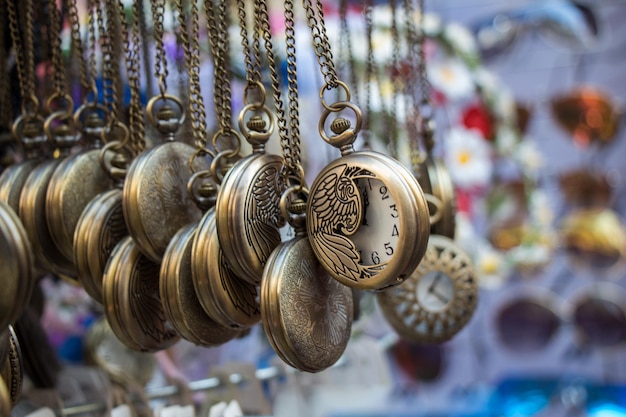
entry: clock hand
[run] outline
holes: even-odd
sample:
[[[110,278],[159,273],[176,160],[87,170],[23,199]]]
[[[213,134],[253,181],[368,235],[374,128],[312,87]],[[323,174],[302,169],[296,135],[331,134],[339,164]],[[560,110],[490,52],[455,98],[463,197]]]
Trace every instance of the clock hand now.
[[[432,294],[440,301],[445,304],[448,303],[449,299],[445,296],[441,294],[437,291],[433,291]]]
[[[435,278],[430,285],[427,291],[428,291],[429,294],[433,292],[436,286],[440,280],[441,278],[442,273],[440,272],[438,272]]]

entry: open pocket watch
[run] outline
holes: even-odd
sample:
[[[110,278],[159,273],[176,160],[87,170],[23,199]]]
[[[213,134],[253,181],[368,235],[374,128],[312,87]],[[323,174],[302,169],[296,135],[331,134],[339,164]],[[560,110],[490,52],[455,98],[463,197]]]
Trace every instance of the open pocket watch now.
[[[431,235],[426,253],[422,261],[410,277],[401,285],[377,294],[377,300],[386,319],[401,337],[419,343],[441,343],[447,341],[460,331],[471,318],[476,307],[478,298],[478,288],[470,257],[446,236]]]
[[[356,289],[381,290],[401,284],[418,265],[424,254],[428,242],[430,223],[428,206],[423,191],[412,173],[399,162],[383,154],[367,150],[355,152],[352,145],[361,126],[361,112],[355,105],[347,101],[327,105],[320,121],[319,130],[323,140],[342,150],[342,157],[332,162],[321,171],[312,185],[307,213],[308,232],[312,247],[325,269],[342,283]],[[324,123],[331,112],[337,112],[348,107],[356,113],[356,126],[352,129],[348,120],[341,118],[335,119],[330,126],[335,135],[328,137],[324,130]]]

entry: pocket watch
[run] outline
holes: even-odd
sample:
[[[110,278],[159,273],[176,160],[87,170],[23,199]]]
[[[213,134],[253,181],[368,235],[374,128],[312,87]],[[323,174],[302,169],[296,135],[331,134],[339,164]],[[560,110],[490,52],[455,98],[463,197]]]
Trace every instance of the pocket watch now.
[[[73,257],[78,277],[86,292],[97,302],[102,303],[102,282],[105,266],[114,248],[128,233],[123,214],[122,199],[122,189],[114,188],[97,196],[86,206],[77,223],[74,239],[74,250]]]
[[[172,141],[174,133],[183,122],[183,116],[177,117],[169,102],[177,103],[182,114],[183,107],[179,100],[173,96],[165,95],[165,101],[157,111],[156,107],[162,96],[157,96],[148,104],[148,113],[158,128],[167,135],[168,141],[155,146],[139,155],[130,166],[123,186],[123,210],[129,232],[142,252],[153,262],[159,263],[171,238],[181,228],[190,223],[199,221],[202,216],[202,211],[193,201],[187,189],[187,184],[193,173],[188,161],[193,160],[195,172],[210,170],[210,161],[206,158],[193,158],[198,149],[185,143]]]
[[[9,341],[10,336],[8,326],[3,330],[5,331],[0,332],[0,364],[4,363],[7,359],[10,347],[10,339]]]
[[[240,129],[253,148],[252,154],[236,162],[223,179],[216,203],[216,225],[222,253],[235,275],[255,285],[259,285],[265,263],[271,252],[281,241],[279,229],[284,226],[284,221],[281,217],[278,205],[282,191],[286,188],[281,173],[284,161],[280,155],[265,154],[265,145],[273,130],[273,120],[269,111],[265,106],[261,107],[270,119],[270,127],[265,131],[265,121],[259,117],[250,119],[247,127],[244,123],[245,113],[254,106],[250,104],[242,110],[239,120]]]
[[[350,338],[353,314],[353,302],[351,289],[329,275],[321,265],[306,236],[306,231],[296,231],[296,237],[279,245],[272,253],[267,261],[261,283],[261,312],[263,327],[270,343],[275,351],[282,360],[294,368],[308,372],[319,372],[335,364],[344,352]]]
[[[18,212],[32,246],[36,266],[41,270],[50,272],[72,278],[76,277],[75,269],[72,261],[61,252],[52,239],[45,215],[45,205],[48,182],[59,163],[59,158],[43,162],[34,169],[28,177],[25,183],[20,197],[19,212]]]
[[[8,355],[0,370],[1,380],[5,383],[8,390],[11,403],[14,407],[18,403],[22,395],[23,375],[24,375],[22,359],[22,354],[17,336],[12,326],[9,326],[8,330],[9,336],[9,348]]]
[[[321,171],[312,185],[306,217],[310,243],[319,260],[329,274],[344,284],[357,289],[380,290],[402,283],[417,266],[424,255],[428,240],[430,223],[428,206],[420,185],[410,171],[399,162],[385,155],[372,151],[354,151],[352,145],[361,126],[361,114],[359,108],[348,102],[338,102],[326,108],[320,121],[319,129],[323,139],[342,151],[342,157],[332,162]],[[324,123],[329,114],[345,108],[351,108],[357,115],[357,125],[352,129],[347,119],[337,118],[331,125],[334,135],[329,138],[324,131]]]
[[[194,238],[191,258],[193,283],[199,301],[208,315],[220,325],[235,329],[244,329],[252,326],[260,321],[261,317],[260,312],[258,290],[257,286],[239,277],[231,268],[221,247],[221,241],[216,229],[216,210],[210,209],[203,217],[199,224]]]
[[[3,328],[17,320],[28,302],[35,284],[35,278],[33,268],[34,260],[30,242],[19,218],[6,203],[0,202],[0,277],[2,277],[3,285],[0,295],[0,326]]]
[[[194,285],[192,274],[193,265],[192,258],[194,239],[196,235],[197,225],[188,225],[179,231],[172,239],[166,250],[161,267],[159,289],[166,316],[169,322],[183,338],[197,345],[209,347],[223,344],[240,335],[237,329],[225,326],[217,322],[207,314],[199,300]]]
[[[82,151],[62,160],[55,169],[49,181],[45,205],[45,214],[51,236],[59,251],[68,259],[73,259],[73,245],[76,226],[83,211],[90,201],[99,194],[112,188],[113,180],[100,162],[100,150],[97,142],[89,144],[96,147]],[[110,154],[106,153],[105,157],[110,159]],[[100,120],[103,125],[104,120]]]
[[[454,239],[456,227],[456,203],[454,187],[449,171],[441,161],[428,156],[425,162],[421,164],[425,169],[428,175],[421,175],[419,181],[423,189],[436,198],[439,204],[436,206],[437,213],[435,213],[438,220],[431,225],[431,234],[439,235]],[[430,203],[428,207],[433,207]],[[427,187],[424,183],[428,183]]]
[[[422,261],[410,277],[401,285],[377,294],[377,300],[386,319],[401,337],[419,343],[441,343],[450,339],[461,330],[471,318],[476,307],[478,298],[478,288],[471,260],[467,254],[463,251],[449,238],[437,235],[431,235],[426,253]]]
[[[103,278],[103,301],[106,317],[113,331],[120,341],[130,348],[142,352],[153,352],[168,348],[177,342],[179,337],[167,321],[161,302],[159,294],[159,265],[147,258],[138,248],[131,237],[127,236],[119,242],[113,251],[106,265]]]

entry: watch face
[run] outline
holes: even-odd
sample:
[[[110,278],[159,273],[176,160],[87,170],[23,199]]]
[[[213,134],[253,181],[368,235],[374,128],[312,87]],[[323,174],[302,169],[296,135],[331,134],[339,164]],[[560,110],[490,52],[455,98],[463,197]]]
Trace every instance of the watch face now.
[[[386,185],[381,180],[370,178],[359,178],[356,182],[362,198],[363,212],[361,223],[356,233],[352,236],[352,240],[356,246],[361,257],[361,265],[376,265],[388,262],[392,257],[397,246],[399,235],[399,215],[397,206]]]
[[[454,285],[451,279],[443,271],[432,271],[423,276],[420,280],[416,289],[418,302],[423,308],[432,312],[436,312],[443,311],[448,305],[454,297]]]

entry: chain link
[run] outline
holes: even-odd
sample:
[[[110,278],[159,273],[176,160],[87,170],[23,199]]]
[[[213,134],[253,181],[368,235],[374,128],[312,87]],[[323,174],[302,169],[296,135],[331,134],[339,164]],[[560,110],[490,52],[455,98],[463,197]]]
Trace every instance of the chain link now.
[[[103,76],[103,91],[104,103],[107,108],[107,121],[110,126],[114,120],[118,120],[117,105],[115,98],[117,96],[115,79],[113,79],[114,75],[112,60],[113,60],[112,40],[111,37],[112,31],[110,26],[111,20],[107,18],[107,26],[105,27],[104,19],[102,10],[102,6],[99,1],[95,3],[96,17],[99,39],[101,44],[102,54]],[[103,7],[110,13],[109,0],[107,0]]]
[[[78,61],[80,80],[81,85],[85,91],[95,88],[94,79],[90,82],[88,77],[87,66],[84,54],[85,54],[81,35],[80,22],[77,7],[77,0],[68,0],[67,4],[68,10],[68,17],[70,24],[72,44]]]
[[[185,17],[182,0],[174,0],[177,9],[182,43],[189,79],[189,104],[192,132],[196,147],[200,150],[204,150],[207,144],[206,131],[206,118],[204,101],[201,93],[199,73],[200,69],[200,63],[199,58],[200,52],[199,41],[199,11],[196,0],[191,0],[191,34],[189,34],[189,29]]]
[[[58,10],[56,0],[48,0],[48,10],[50,23],[49,34],[49,38],[51,53],[54,89],[56,94],[61,96],[67,93],[67,87],[61,45],[61,29],[62,23],[59,8]]]
[[[391,62],[392,92],[392,97],[389,112],[389,136],[388,149],[392,157],[397,158],[397,145],[399,134],[397,108],[397,101],[402,89],[402,81],[400,75],[400,39],[398,25],[397,7],[396,0],[390,0],[390,7],[392,11],[391,33],[392,37],[392,58]]]
[[[96,48],[97,26],[96,11],[99,7],[99,0],[87,0],[88,16],[88,45],[89,49],[88,60],[88,70],[94,90],[96,95],[93,98],[94,103],[100,101],[98,96],[99,92],[96,85],[96,81],[98,74],[96,60]]]
[[[247,24],[246,5],[245,0],[237,0],[238,17],[240,28],[241,41],[244,57],[244,62],[246,70],[246,79],[248,88],[254,88],[255,85],[261,81],[260,74],[260,68],[254,65],[258,60],[259,55],[258,54],[253,57],[248,37]],[[258,48],[253,51],[257,54],[259,52]]]
[[[327,35],[324,21],[323,8],[320,0],[316,0],[317,12],[317,18],[311,0],[303,0],[303,6],[305,9],[307,23],[311,31],[314,51],[318,59],[318,63],[328,90],[338,87],[338,78],[333,61],[332,53]]]
[[[18,0],[7,0],[7,8],[9,20],[9,24],[11,36],[15,51],[22,104],[22,114],[30,113],[33,114],[38,112],[38,102],[35,93],[35,82],[32,25],[32,0],[24,0],[26,10],[25,27],[23,31],[24,37],[23,43],[18,26],[18,20],[15,2]]]
[[[7,60],[7,43],[5,37],[5,29],[0,30],[0,63],[4,63],[0,71],[0,107],[2,128],[9,128],[13,119],[13,113],[11,105],[11,84],[9,80],[8,68],[6,64]],[[5,28],[8,22],[8,18],[6,14],[6,0],[0,0],[0,27]]]
[[[370,131],[371,111],[371,92],[372,74],[374,74],[374,67],[373,36],[373,21],[372,16],[373,0],[366,0],[365,2],[363,11],[365,19],[365,25],[367,44],[367,53],[365,73],[365,118],[363,128],[366,132]],[[369,134],[365,135],[364,144],[364,148],[370,148],[369,138]],[[376,81],[379,81],[377,68],[376,70]],[[380,88],[380,82],[376,83]]]
[[[281,94],[279,76],[277,72],[277,66],[272,43],[267,5],[265,0],[260,0],[255,3],[255,12],[264,42],[264,47],[266,52],[272,87],[278,131],[282,153],[286,166],[291,167],[295,166],[295,162],[290,145],[289,132],[285,115],[284,105]]]
[[[347,0],[340,0],[340,6],[339,10],[340,18],[340,40],[339,44],[342,52],[340,62],[344,62],[347,64],[348,68],[350,83],[352,87],[351,91],[355,102],[359,104],[357,87],[358,85],[356,71],[356,64],[353,52],[351,32],[350,32],[347,19],[347,8],[348,10]],[[344,51],[347,55],[347,57],[343,57]],[[369,86],[369,82],[365,83]]]
[[[151,0],[151,4],[153,21],[154,38],[156,50],[155,75],[158,81],[160,95],[164,97],[167,91],[167,82],[168,72],[166,54],[164,46],[164,25],[163,25],[166,3],[165,5],[165,0]]]

